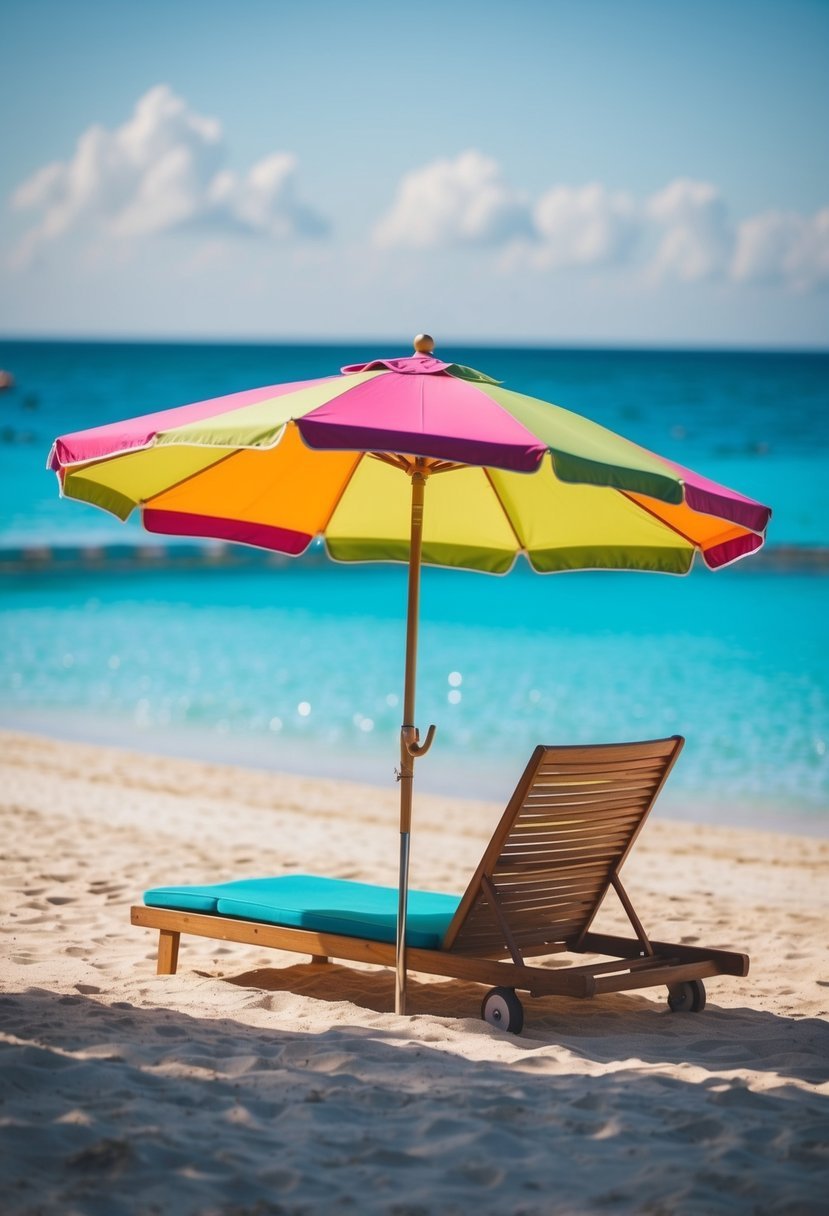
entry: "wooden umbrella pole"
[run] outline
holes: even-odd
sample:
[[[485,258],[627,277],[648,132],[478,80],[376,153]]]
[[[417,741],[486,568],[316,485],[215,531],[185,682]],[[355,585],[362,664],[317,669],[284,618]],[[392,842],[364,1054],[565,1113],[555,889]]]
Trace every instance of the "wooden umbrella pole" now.
[[[436,728],[430,725],[423,745],[419,744],[419,732],[414,724],[418,627],[424,493],[427,474],[423,460],[417,459],[411,474],[412,490],[405,671],[404,684],[403,721],[401,728],[401,757],[398,778],[400,782],[400,849],[396,957],[395,1013],[406,1013],[406,927],[409,859],[414,767],[414,760],[429,750]]]

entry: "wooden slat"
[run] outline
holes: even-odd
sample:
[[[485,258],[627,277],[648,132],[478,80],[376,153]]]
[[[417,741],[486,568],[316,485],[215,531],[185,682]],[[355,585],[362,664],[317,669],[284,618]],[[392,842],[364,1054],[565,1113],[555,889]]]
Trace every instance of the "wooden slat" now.
[[[536,868],[540,878],[545,873],[556,877],[578,872],[585,874],[592,871],[603,872],[603,868],[603,863],[592,857],[576,857],[562,858],[553,865],[549,865],[538,856]],[[521,868],[525,869],[523,857],[519,858],[509,854],[504,854],[496,858],[496,865],[491,868],[506,872],[515,867],[515,873],[519,873]],[[604,865],[604,871],[607,871],[607,865]]]
[[[548,800],[554,802],[591,795],[611,794],[630,790],[647,792],[653,789],[654,781],[653,777],[647,780],[631,777],[624,779],[601,779],[552,783],[534,787],[529,793],[523,805],[527,807],[533,807]]]
[[[648,790],[585,789],[579,794],[563,794],[561,798],[547,798],[524,804],[514,825],[547,821],[553,823],[567,815],[599,815],[603,808],[607,809],[609,815],[615,815],[620,811],[628,810],[642,812],[642,807],[648,805],[650,798]]]
[[[502,856],[517,848],[524,849],[529,846],[546,844],[554,845],[570,838],[589,844],[607,838],[617,838],[628,839],[635,829],[638,818],[632,822],[612,822],[605,824],[589,824],[589,830],[582,831],[576,824],[562,825],[558,831],[553,830],[518,832],[513,835],[502,851]]]
[[[519,833],[524,830],[533,828],[542,829],[570,823],[588,825],[596,822],[641,818],[648,804],[648,798],[621,796],[617,797],[587,798],[542,807],[526,809],[514,826],[514,831]]]
[[[591,860],[588,851],[603,848],[610,852],[617,852],[623,849],[630,835],[630,831],[616,832],[597,833],[581,838],[572,834],[526,841],[522,838],[517,838],[503,851],[499,862],[507,864],[514,859],[535,855],[540,859],[550,853],[570,851],[578,855],[580,844],[585,860]]]
[[[599,889],[595,883],[587,885],[569,884],[565,885],[543,883],[524,886],[523,884],[515,885],[505,888],[499,881],[498,888],[503,905],[507,907],[526,901],[535,902],[540,900],[555,902],[561,901],[594,900]]]
[[[529,926],[515,926],[513,940],[523,947],[524,942],[533,946],[543,943],[565,941],[575,933],[580,922],[576,920],[541,926],[534,922]],[[464,933],[458,937],[455,947],[463,953],[476,952],[486,956],[494,951],[505,955],[509,954],[509,946],[499,934],[490,932],[488,925],[473,925],[466,927]]]
[[[599,838],[593,844],[586,846],[568,838],[559,843],[541,845],[535,848],[514,847],[502,856],[505,865],[527,861],[536,863],[539,869],[552,860],[563,860],[575,858],[590,860],[601,858],[614,859],[623,851],[626,838]]]
[[[554,843],[564,836],[575,836],[586,841],[604,835],[620,835],[629,836],[635,831],[642,816],[640,810],[626,808],[619,813],[615,812],[606,815],[602,813],[572,816],[568,815],[546,820],[524,820],[505,844],[502,853],[517,844],[521,845],[547,842]]]
[[[546,782],[571,777],[595,777],[600,778],[605,776],[632,775],[644,776],[661,773],[664,763],[663,759],[640,759],[619,763],[596,761],[580,764],[555,763],[547,764],[542,763],[538,771],[537,783],[543,786]]]
[[[608,886],[606,882],[599,887],[593,886],[578,887],[570,886],[563,890],[556,887],[548,887],[523,893],[520,887],[511,888],[509,894],[504,896],[504,907],[511,907],[515,904],[530,901],[543,900],[548,902],[557,901],[586,902],[594,902],[606,893]]]
[[[590,802],[558,807],[553,806],[525,812],[518,823],[521,825],[533,823],[555,822],[560,819],[571,818],[575,821],[583,820],[587,822],[603,814],[596,805]],[[618,802],[607,805],[603,813],[605,818],[623,818],[627,815],[641,817],[643,813],[639,800],[622,799]]]
[[[570,836],[527,844],[518,841],[507,851],[502,854],[502,863],[508,865],[513,861],[525,860],[535,858],[541,867],[548,857],[562,858],[568,856],[591,859],[598,854],[612,858],[623,852],[628,838],[627,834],[617,835],[596,835],[591,837],[589,843]]]
[[[525,892],[520,888],[512,888],[508,895],[502,896],[503,907],[508,908],[518,905],[543,901],[547,904],[570,902],[595,902],[599,890],[595,887],[570,887],[565,890],[561,890],[556,887],[544,887],[537,890],[529,890]]]
[[[536,853],[539,857],[548,852],[564,849],[578,849],[579,839],[571,834],[517,840],[501,855],[504,863],[515,857]],[[613,851],[618,851],[619,847],[627,840],[628,833],[593,833],[585,840],[593,847],[603,846]]]
[[[539,867],[532,881],[544,881],[550,879],[562,881],[581,878],[608,878],[607,866],[592,861],[583,863],[577,862],[569,862],[553,867]],[[505,865],[502,873],[499,868],[499,883],[514,881],[527,881],[526,870],[517,870],[513,879],[510,874],[510,867]]]
[[[598,760],[616,762],[669,756],[681,740],[681,736],[673,736],[662,740],[592,745],[550,745],[542,748],[542,763],[592,763]]]
[[[510,922],[513,927],[537,925],[540,931],[547,931],[551,925],[561,926],[566,923],[573,923],[582,924],[591,903],[563,906],[553,909],[522,908],[510,911]]]
[[[603,846],[612,850],[616,849],[627,841],[630,835],[630,830],[604,829],[586,833],[576,833],[572,831],[539,835],[515,837],[503,851],[502,857],[508,858],[536,851],[539,855],[543,853],[563,849],[595,848]]]
[[[554,941],[565,941],[578,931],[581,920],[558,922],[548,926],[515,926],[514,939],[522,950],[525,945],[532,945]]]
[[[581,833],[572,829],[565,833],[537,834],[543,837],[534,841],[530,835],[527,839],[521,833],[514,836],[503,850],[501,856],[505,858],[537,848],[547,851],[560,847],[578,848],[580,842],[585,848],[596,847],[606,841],[610,843],[625,842],[629,839],[635,829],[634,825],[624,825],[620,827],[607,827],[590,832]]]
[[[567,845],[556,849],[546,848],[535,851],[511,852],[503,861],[504,869],[517,877],[523,874],[528,877],[533,875],[554,874],[559,867],[569,866],[576,858],[591,862],[601,868],[607,876],[621,854],[623,846],[597,846],[588,851],[571,845]],[[494,874],[500,878],[502,871],[499,865]]]
[[[634,805],[615,808],[584,811],[582,808],[553,816],[523,819],[504,847],[509,848],[515,840],[520,842],[537,837],[545,837],[553,839],[564,833],[577,834],[588,838],[592,835],[604,833],[621,833],[632,834],[642,816],[642,810]]]
[[[534,915],[540,923],[569,914],[583,914],[584,910],[593,906],[594,900],[590,898],[572,898],[565,900],[553,900],[540,897],[526,900],[515,900],[501,903],[504,914],[508,916],[510,925],[515,923],[516,919],[524,914]]]
[[[551,896],[535,895],[522,900],[518,896],[511,900],[500,900],[505,915],[509,913],[509,917],[520,916],[521,912],[528,912],[535,913],[539,916],[558,916],[565,912],[575,912],[587,907],[592,907],[595,901],[589,896],[566,896],[562,898]]]
[[[555,879],[559,873],[565,876],[572,876],[576,871],[580,871],[586,878],[601,875],[605,880],[609,880],[607,864],[592,862],[583,866],[575,867],[572,862],[562,862],[558,865],[535,865],[528,863],[518,862],[513,865],[505,863],[503,867],[499,866],[495,871],[499,884],[504,881],[525,879],[530,875],[534,878],[540,879],[548,877]]]
[[[605,889],[607,884],[569,884],[565,885],[553,884],[540,884],[525,888],[523,884],[513,885],[505,889],[499,880],[499,889],[503,892],[502,897],[506,906],[510,906],[515,900],[552,898],[559,899],[595,899],[599,891]]]
[[[606,805],[610,810],[627,802],[633,805],[646,804],[652,795],[653,787],[624,784],[608,785],[600,787],[585,787],[581,790],[563,793],[558,797],[551,793],[523,803],[521,819],[528,815],[548,813],[553,814],[569,810],[588,809]]]
[[[563,832],[579,832],[589,836],[591,832],[631,832],[643,815],[638,806],[614,807],[596,809],[579,807],[570,811],[560,811],[552,815],[521,818],[508,840],[504,841],[503,849],[508,849],[513,840],[520,840],[537,835],[556,835]]]
[[[558,910],[540,911],[533,909],[510,910],[510,925],[513,930],[536,927],[538,931],[546,934],[550,926],[554,924],[558,926],[571,923],[580,923],[584,918],[584,908],[580,906],[571,906],[567,908],[562,907]]]
[[[584,786],[579,789],[570,789],[557,794],[552,791],[525,801],[518,823],[532,815],[567,813],[568,809],[576,810],[580,808],[589,809],[607,803],[609,810],[626,801],[636,804],[648,801],[652,790],[652,786],[609,784],[598,786]]]
[[[578,932],[582,919],[561,922],[547,927],[534,925],[523,928],[519,926],[515,928],[514,937],[521,948],[526,944],[533,944],[540,941],[545,942],[551,940],[565,940]]]
[[[602,817],[603,811],[610,819],[626,812],[642,814],[643,804],[647,806],[650,795],[632,795],[626,794],[576,795],[568,796],[567,800],[553,801],[525,806],[516,822],[515,827],[525,824],[540,824],[546,821],[552,823],[572,817],[576,820]]]
[[[527,793],[527,800],[549,796],[576,794],[584,790],[626,787],[652,788],[658,779],[661,768],[651,772],[636,770],[627,773],[606,771],[594,773],[574,770],[572,772],[550,775],[543,780],[535,782],[533,786]]]
[[[573,815],[568,814],[546,819],[531,819],[523,820],[504,847],[509,848],[516,842],[540,842],[545,839],[554,840],[565,834],[578,834],[587,839],[596,835],[616,833],[630,834],[641,817],[641,812],[632,808],[620,814],[615,812],[607,815],[601,813],[584,815],[580,813]]]
[[[511,851],[504,861],[514,871],[525,867],[531,871],[553,868],[558,863],[568,863],[577,858],[596,862],[602,860],[609,862],[616,862],[623,851],[621,845],[613,848],[599,846],[579,849],[575,846],[563,847],[556,849],[545,849],[537,852],[529,851]]]
[[[540,929],[544,929],[551,923],[561,923],[565,921],[583,919],[585,906],[584,902],[576,902],[554,908],[510,908],[510,922],[511,926],[538,924]]]
[[[551,812],[547,815],[536,815],[521,817],[509,839],[504,841],[504,848],[508,848],[514,839],[522,840],[533,835],[546,835],[561,832],[597,832],[610,831],[623,832],[630,831],[642,817],[642,807],[628,804],[627,806],[587,807],[578,806],[566,811],[561,810]]]
[[[479,958],[508,957],[509,951],[504,943],[478,937],[471,938],[460,937],[450,954],[458,953],[467,956],[474,956]],[[562,945],[567,939],[564,935],[551,931],[549,935],[543,937],[537,934],[527,940],[515,939],[524,956],[547,956],[561,951]]]

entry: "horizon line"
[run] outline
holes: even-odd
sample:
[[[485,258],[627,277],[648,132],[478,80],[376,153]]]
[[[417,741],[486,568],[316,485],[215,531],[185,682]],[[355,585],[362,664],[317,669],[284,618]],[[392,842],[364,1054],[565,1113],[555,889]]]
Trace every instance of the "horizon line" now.
[[[472,338],[451,336],[441,342],[440,349],[455,346],[469,349],[561,351],[602,351],[672,353],[729,353],[829,355],[829,341],[824,345],[802,345],[782,343],[725,342],[713,343],[677,340],[664,341],[601,339],[548,339],[528,337],[513,340]],[[346,336],[340,337],[301,335],[252,335],[246,336],[194,335],[23,333],[2,333],[0,343],[41,343],[89,345],[237,346],[309,347],[332,348],[396,343],[411,345],[412,339],[401,339],[399,335]]]

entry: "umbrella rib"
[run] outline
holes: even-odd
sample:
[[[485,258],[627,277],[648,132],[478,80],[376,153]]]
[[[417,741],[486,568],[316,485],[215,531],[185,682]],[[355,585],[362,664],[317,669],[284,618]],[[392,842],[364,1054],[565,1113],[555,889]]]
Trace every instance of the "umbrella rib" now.
[[[236,448],[232,451],[226,453],[213,462],[191,473],[177,481],[172,482],[145,499],[139,499],[138,504],[142,508],[150,504],[156,498],[172,490],[177,489],[198,477],[203,475],[208,470],[212,470],[238,455],[242,449]],[[105,460],[97,463],[106,463]]]
[[[484,474],[501,508],[521,552],[528,554],[528,549],[526,544],[520,535],[508,511],[487,467],[481,466]]]
[[[365,453],[356,453],[357,457],[348,475],[345,479],[323,523],[318,531],[317,535],[324,535],[345,493],[352,481],[355,475],[357,470],[365,457]]]
[[[392,453],[376,451],[371,451],[366,454],[394,468],[407,473],[411,472],[411,463],[401,455]]]
[[[642,503],[622,489],[619,493],[635,506],[655,519],[661,524],[685,540],[696,550],[702,551],[702,546],[690,536],[673,524],[663,518],[659,514]]]
[[[458,470],[469,466],[462,463],[428,457],[407,457],[399,453],[395,453],[374,450],[364,453],[409,475],[418,467],[429,475]],[[412,462],[423,461],[422,465],[418,466]]]
[[[436,460],[428,465],[428,470],[431,475],[446,472],[455,471],[469,466],[460,463],[449,461],[438,461]]]

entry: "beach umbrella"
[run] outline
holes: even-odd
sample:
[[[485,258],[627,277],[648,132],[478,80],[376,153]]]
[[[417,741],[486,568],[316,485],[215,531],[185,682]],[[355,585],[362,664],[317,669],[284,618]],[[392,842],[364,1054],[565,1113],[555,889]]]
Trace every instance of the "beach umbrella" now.
[[[378,359],[341,368],[340,375],[249,390],[63,436],[54,443],[48,464],[58,473],[62,495],[97,505],[124,520],[137,508],[148,532],[220,539],[299,556],[320,536],[330,557],[340,561],[401,561],[409,566],[403,716],[400,737],[400,861],[395,1010],[406,1012],[405,931],[414,766],[431,746],[436,727],[430,726],[422,742],[415,721],[416,657],[421,563],[505,574],[521,553],[538,573],[588,569],[621,569],[686,574],[698,552],[709,569],[718,569],[761,548],[770,514],[769,508],[653,453],[574,412],[506,388],[483,372],[435,358],[432,338],[419,334],[412,357]]]

